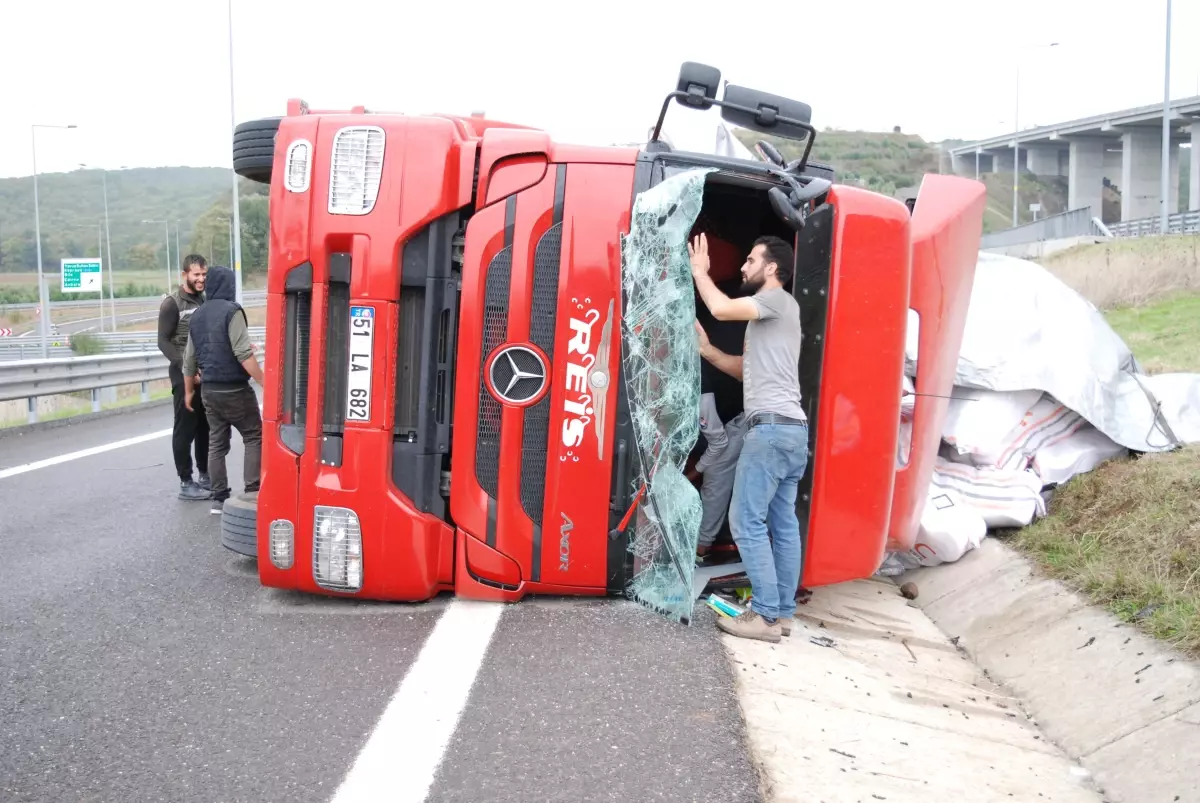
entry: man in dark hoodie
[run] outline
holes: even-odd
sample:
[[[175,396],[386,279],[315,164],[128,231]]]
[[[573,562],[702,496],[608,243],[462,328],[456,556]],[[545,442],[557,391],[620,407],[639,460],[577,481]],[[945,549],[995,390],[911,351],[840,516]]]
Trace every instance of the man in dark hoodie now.
[[[190,254],[184,258],[181,268],[181,281],[175,292],[165,297],[160,307],[158,319],[158,347],[170,362],[168,370],[174,403],[174,415],[172,447],[175,466],[181,483],[179,498],[187,500],[205,500],[212,495],[208,470],[209,430],[204,407],[199,403],[194,411],[184,405],[185,390],[181,367],[192,314],[203,305],[207,264],[204,256]],[[194,443],[195,463],[199,473],[199,483],[193,478],[193,465],[191,455]]]
[[[247,494],[259,489],[262,423],[257,397],[249,382],[252,377],[262,386],[263,374],[254,354],[244,310],[235,302],[234,273],[228,268],[214,265],[207,274],[205,304],[192,315],[182,369],[185,386],[185,405],[192,410],[197,370],[202,374],[201,399],[206,410],[210,433],[209,470],[212,488],[212,513],[219,516],[230,493],[225,459],[230,447],[231,427],[237,429],[244,442],[244,481]]]

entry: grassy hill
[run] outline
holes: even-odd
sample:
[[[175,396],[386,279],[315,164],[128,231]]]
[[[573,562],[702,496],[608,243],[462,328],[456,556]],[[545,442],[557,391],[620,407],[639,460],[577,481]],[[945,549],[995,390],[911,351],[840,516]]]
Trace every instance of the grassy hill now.
[[[228,224],[231,194],[230,170],[222,168],[161,167],[111,171],[107,172],[107,198],[114,267],[121,285],[120,272],[142,274],[165,270],[167,235],[162,221],[169,221],[172,271],[177,269],[176,240],[182,253],[199,252],[219,264],[230,264]],[[104,197],[100,170],[79,170],[66,173],[39,174],[38,184],[43,264],[45,272],[58,274],[61,258],[96,256],[98,227],[104,224]],[[0,179],[0,275],[37,271],[32,177]],[[243,270],[248,273],[266,270],[266,187],[242,180],[238,185],[241,197]],[[1,304],[36,299],[36,288],[3,289]],[[102,257],[108,258],[107,242]],[[118,296],[129,295],[118,288]]]
[[[818,133],[809,159],[835,167],[839,182],[857,185],[893,197],[898,190],[918,185],[923,174],[939,172],[940,149],[918,136],[898,133],[826,130]],[[765,139],[771,142],[787,160],[802,156],[803,144],[738,129],[736,135],[752,151],[757,141]]]

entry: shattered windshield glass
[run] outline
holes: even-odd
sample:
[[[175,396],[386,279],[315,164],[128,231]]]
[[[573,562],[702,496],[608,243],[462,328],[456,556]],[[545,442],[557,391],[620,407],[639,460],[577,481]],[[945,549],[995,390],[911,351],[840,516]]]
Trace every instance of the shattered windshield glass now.
[[[623,282],[626,299],[623,334],[623,361],[639,466],[633,489],[639,501],[631,527],[630,549],[634,556],[634,574],[629,588],[632,598],[676,621],[690,622],[694,560],[702,509],[699,493],[684,474],[685,463],[699,433],[700,359],[695,328],[695,297],[686,240],[700,211],[706,175],[713,170],[705,168],[680,173],[639,194],[634,201],[630,233],[622,244]]]

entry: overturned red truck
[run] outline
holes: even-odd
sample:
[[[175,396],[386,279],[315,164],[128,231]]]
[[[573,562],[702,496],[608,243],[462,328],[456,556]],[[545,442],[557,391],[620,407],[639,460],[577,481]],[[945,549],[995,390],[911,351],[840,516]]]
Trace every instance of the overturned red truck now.
[[[688,62],[664,103],[651,141],[644,147],[585,147],[556,143],[543,131],[471,116],[314,111],[293,99],[286,116],[241,124],[233,137],[235,169],[242,177],[271,184],[262,491],[231,500],[223,519],[223,544],[257,558],[264,586],[383,600],[419,601],[446,591],[469,598],[514,601],[528,594],[627,595],[634,571],[630,515],[645,498],[646,454],[635,447],[623,338],[622,243],[637,196],[683,171],[705,168],[702,209],[690,234],[706,233],[714,255],[712,276],[735,292],[741,263],[756,236],[776,233],[794,243],[797,264],[792,288],[803,314],[802,392],[810,423],[811,457],[797,502],[803,540],[802,584],[813,587],[871,575],[887,550],[911,547],[925,500],[961,339],[980,237],[984,199],[982,184],[947,176],[925,176],[913,212],[898,200],[834,182],[831,169],[807,163],[815,135],[808,105],[743,87],[721,84],[718,70]],[[769,143],[759,145],[761,161],[674,150],[658,135],[672,101],[694,111],[719,107],[726,123],[805,143],[802,157],[788,164]],[[907,336],[918,343],[911,443],[899,443]],[[743,323],[730,322],[712,340],[738,354]],[[727,381],[719,391],[724,410],[740,410],[740,385]]]

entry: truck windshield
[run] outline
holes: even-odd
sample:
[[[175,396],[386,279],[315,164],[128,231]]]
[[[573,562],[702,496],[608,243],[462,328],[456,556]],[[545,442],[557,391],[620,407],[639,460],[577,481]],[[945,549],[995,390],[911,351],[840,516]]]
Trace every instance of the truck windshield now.
[[[626,306],[623,331],[623,360],[638,460],[634,491],[640,498],[631,527],[630,548],[635,556],[630,594],[641,603],[677,621],[689,622],[693,601],[694,560],[702,508],[698,491],[684,475],[685,463],[699,433],[700,359],[694,323],[696,318],[695,296],[686,242],[701,208],[708,167],[675,174],[635,198],[629,235],[622,244],[622,272]]]

